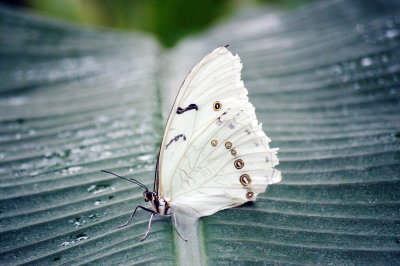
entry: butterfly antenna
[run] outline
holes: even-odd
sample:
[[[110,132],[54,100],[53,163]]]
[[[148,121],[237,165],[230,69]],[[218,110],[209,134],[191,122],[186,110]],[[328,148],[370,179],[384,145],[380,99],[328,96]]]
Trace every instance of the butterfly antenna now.
[[[148,189],[145,185],[134,179],[133,178],[129,179],[126,178],[113,173],[108,171],[102,170],[101,171],[106,173],[111,174],[125,180],[129,182],[131,182],[137,185],[138,185],[143,188],[147,191],[148,191]]]

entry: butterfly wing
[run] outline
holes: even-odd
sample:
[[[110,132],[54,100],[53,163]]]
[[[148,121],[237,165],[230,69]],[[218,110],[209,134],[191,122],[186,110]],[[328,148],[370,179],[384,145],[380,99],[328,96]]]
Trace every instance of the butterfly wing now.
[[[265,190],[268,184],[280,182],[280,172],[273,168],[278,162],[275,149],[269,149],[269,140],[258,123],[253,105],[248,101],[247,90],[241,80],[241,73],[242,65],[238,56],[233,56],[226,47],[221,46],[209,54],[198,63],[187,76],[181,87],[170,114],[164,133],[160,150],[156,176],[157,190],[160,196],[165,198],[172,206],[183,210],[197,216],[204,216],[212,214],[219,210],[239,205],[255,199],[257,195]]]

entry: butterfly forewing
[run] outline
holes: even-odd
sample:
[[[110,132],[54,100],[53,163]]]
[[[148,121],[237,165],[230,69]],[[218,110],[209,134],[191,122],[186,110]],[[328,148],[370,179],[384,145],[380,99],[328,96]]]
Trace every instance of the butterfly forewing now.
[[[234,56],[224,47],[219,47],[209,54],[192,69],[182,85],[167,122],[160,151],[158,168],[159,188],[158,193],[174,206],[181,208],[197,216],[209,215],[219,210],[239,205],[247,201],[256,199],[257,194],[265,191],[266,185],[280,181],[280,172],[272,168],[279,162],[276,156],[276,150],[271,150],[268,144],[269,140],[259,125],[252,104],[248,102],[247,93],[240,76],[242,66],[238,56]]]
[[[219,47],[200,61],[190,72],[183,83],[180,89],[168,119],[160,149],[158,170],[159,178],[158,191],[160,195],[169,198],[168,190],[163,187],[170,184],[173,172],[178,162],[177,158],[182,157],[186,146],[196,130],[215,119],[229,107],[239,106],[247,101],[247,91],[244,87],[240,77],[241,64],[238,56],[234,57],[225,47]],[[226,104],[220,105],[220,110],[215,112],[213,104],[223,97],[225,93]],[[190,110],[189,106],[198,107]],[[182,110],[180,114],[176,112]]]

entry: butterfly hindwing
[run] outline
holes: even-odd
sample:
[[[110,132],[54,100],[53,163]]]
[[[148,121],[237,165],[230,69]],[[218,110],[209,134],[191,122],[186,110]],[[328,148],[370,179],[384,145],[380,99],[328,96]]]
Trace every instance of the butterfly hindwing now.
[[[254,200],[258,194],[265,191],[267,185],[280,180],[280,172],[272,167],[277,164],[276,150],[270,150],[268,146],[268,140],[257,124],[251,123],[245,111],[239,111],[232,118],[222,121],[218,118],[214,124],[209,126],[206,134],[204,133],[193,141],[187,149],[187,154],[193,154],[197,156],[184,156],[175,172],[169,189],[172,196],[172,203],[185,206],[196,215],[201,216],[210,215],[219,210],[242,204],[250,200]]]
[[[273,168],[278,162],[276,151],[269,148],[268,139],[258,123],[253,105],[249,103],[246,90],[240,77],[242,65],[238,56],[234,56],[224,47],[219,47],[209,54],[193,68],[183,83],[173,107],[165,130],[159,156],[159,195],[170,201],[172,206],[177,206],[198,216],[210,215],[219,210],[242,204],[250,200],[254,200],[258,194],[265,191],[266,185],[280,181],[280,172]]]

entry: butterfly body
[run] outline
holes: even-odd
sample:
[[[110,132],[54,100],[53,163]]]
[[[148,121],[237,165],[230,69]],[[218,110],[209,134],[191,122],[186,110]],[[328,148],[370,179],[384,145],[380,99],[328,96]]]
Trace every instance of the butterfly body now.
[[[159,214],[165,216],[169,216],[171,213],[171,209],[169,203],[162,198],[159,198],[159,203],[158,201],[159,205],[158,208]]]
[[[256,199],[258,194],[264,192],[268,184],[279,182],[281,178],[281,172],[273,167],[278,164],[277,149],[270,149],[269,145],[270,139],[266,136],[256,118],[255,109],[248,99],[246,89],[241,78],[242,65],[238,56],[233,56],[224,45],[214,50],[200,61],[190,72],[182,84],[170,113],[164,131],[156,168],[153,193],[145,188],[144,196],[146,201],[150,201],[153,210],[138,206],[152,213],[149,224],[147,235],[150,229],[151,220],[154,214],[173,216],[176,228],[175,212],[197,217],[209,216],[220,210],[237,206]]]

